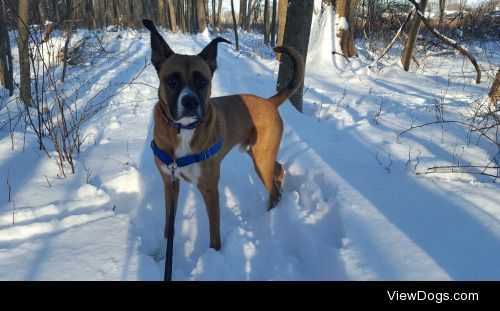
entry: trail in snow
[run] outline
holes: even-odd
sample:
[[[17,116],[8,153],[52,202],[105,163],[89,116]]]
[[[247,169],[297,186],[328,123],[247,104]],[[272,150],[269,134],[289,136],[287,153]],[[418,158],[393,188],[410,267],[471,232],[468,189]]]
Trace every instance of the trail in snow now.
[[[270,212],[266,211],[266,193],[247,155],[233,149],[223,161],[220,180],[222,249],[218,252],[208,248],[208,220],[202,199],[195,187],[182,182],[174,245],[174,280],[301,280],[500,279],[500,214],[498,184],[485,183],[470,176],[415,176],[415,170],[434,163],[446,163],[458,156],[466,160],[488,156],[485,146],[466,146],[464,130],[452,126],[447,128],[432,127],[401,137],[396,135],[411,124],[435,118],[435,102],[443,85],[448,85],[448,103],[459,110],[468,97],[482,93],[485,88],[442,79],[443,74],[416,76],[390,64],[373,74],[360,59],[339,71],[327,67],[330,56],[309,60],[306,78],[305,114],[300,114],[288,103],[279,108],[286,126],[278,159],[284,165],[286,174],[282,201]],[[149,148],[152,108],[155,103],[157,78],[151,65],[137,80],[142,84],[133,84],[111,100],[107,108],[85,126],[85,136],[89,137],[77,162],[77,174],[64,180],[56,178],[57,169],[51,159],[37,156],[35,139],[28,134],[24,153],[22,132],[16,133],[12,152],[8,134],[0,131],[0,178],[9,174],[13,189],[11,202],[0,201],[0,279],[44,280],[49,279],[92,279],[161,280],[164,261],[155,262],[151,255],[158,249],[163,238],[164,212],[163,187]],[[243,51],[240,55],[231,46],[219,45],[219,66],[213,82],[213,96],[250,92],[265,97],[274,94],[277,67],[269,49],[261,46],[261,36],[243,33]],[[90,84],[79,95],[82,102],[98,94],[104,98],[140,72],[149,53],[149,35],[124,30],[119,38],[110,38],[107,48],[116,57],[98,59],[87,69],[71,68],[69,77],[76,77],[83,69]],[[166,40],[176,52],[193,54],[199,52],[210,40],[207,35],[181,36],[166,34]],[[318,45],[311,55],[317,55],[324,46]]]

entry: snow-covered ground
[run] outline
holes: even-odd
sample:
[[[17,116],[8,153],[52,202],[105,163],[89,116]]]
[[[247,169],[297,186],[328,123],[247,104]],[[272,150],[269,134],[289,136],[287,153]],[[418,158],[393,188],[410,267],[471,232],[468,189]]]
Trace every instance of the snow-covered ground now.
[[[487,84],[475,85],[470,65],[458,56],[430,56],[427,61],[440,65],[433,70],[404,72],[395,58],[385,58],[379,68],[369,68],[365,53],[340,69],[333,65],[329,51],[321,55],[322,44],[313,44],[307,66],[304,114],[299,114],[289,102],[279,108],[286,126],[278,158],[286,170],[283,198],[274,210],[266,212],[266,194],[247,155],[234,149],[223,161],[220,184],[222,249],[218,252],[208,248],[208,222],[203,202],[195,187],[182,182],[174,245],[174,280],[500,280],[500,186],[491,179],[465,174],[416,175],[437,164],[483,162],[493,155],[487,144],[468,144],[466,129],[453,124],[431,126],[415,129],[403,135],[398,134],[412,126],[436,120],[436,107],[442,107],[450,117],[466,113],[469,102],[487,93]],[[36,138],[22,127],[15,132],[12,142],[6,127],[0,133],[0,280],[162,280],[164,261],[156,262],[151,255],[159,248],[163,237],[164,214],[163,189],[149,146],[158,81],[154,68],[150,65],[135,82],[110,100],[106,108],[85,125],[84,132],[88,138],[76,163],[77,173],[61,180],[54,161],[37,150]],[[86,83],[78,98],[83,102],[96,96],[104,98],[140,73],[150,55],[149,34],[127,30],[109,34],[103,42],[109,53],[79,67],[69,67],[68,86]],[[219,45],[218,67],[213,84],[213,96],[240,93],[251,93],[265,97],[273,95],[278,66],[270,49],[261,45],[262,38],[254,34],[241,34],[242,54],[235,51],[233,46]],[[177,53],[198,53],[210,40],[209,35],[187,36],[164,33],[168,42]],[[9,203],[7,180],[11,188],[11,199]]]

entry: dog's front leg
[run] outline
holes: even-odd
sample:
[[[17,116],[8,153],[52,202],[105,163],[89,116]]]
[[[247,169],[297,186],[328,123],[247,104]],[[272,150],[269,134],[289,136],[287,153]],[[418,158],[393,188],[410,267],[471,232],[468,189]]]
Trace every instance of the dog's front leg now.
[[[219,195],[218,186],[219,178],[218,174],[199,183],[198,184],[198,188],[204,200],[208,216],[209,223],[210,239],[210,248],[213,248],[218,251],[221,247],[220,232],[220,216]]]

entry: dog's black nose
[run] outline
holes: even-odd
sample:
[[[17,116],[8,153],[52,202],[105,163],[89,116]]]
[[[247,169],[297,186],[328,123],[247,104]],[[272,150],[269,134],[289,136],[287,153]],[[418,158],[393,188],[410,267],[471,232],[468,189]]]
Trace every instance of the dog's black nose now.
[[[200,104],[198,98],[194,96],[190,95],[187,95],[182,98],[182,105],[188,110],[195,110]]]

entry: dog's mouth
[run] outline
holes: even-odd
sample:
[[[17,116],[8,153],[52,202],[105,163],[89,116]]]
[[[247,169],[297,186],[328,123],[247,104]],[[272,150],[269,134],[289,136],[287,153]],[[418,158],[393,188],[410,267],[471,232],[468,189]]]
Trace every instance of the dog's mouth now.
[[[183,118],[186,117],[192,117],[198,120],[203,119],[203,116],[202,116],[200,111],[197,111],[200,109],[196,109],[194,110],[190,110],[186,111],[186,110],[184,111],[181,117]]]
[[[173,116],[174,121],[185,126],[190,125],[197,123],[203,123],[205,118],[205,113],[204,109],[200,107],[197,107],[193,109],[183,109],[181,112],[177,111],[177,113]]]
[[[200,108],[202,107],[199,107],[195,109],[184,109],[182,112],[182,113],[176,121],[179,121],[183,119],[188,119],[193,121],[191,122],[199,122],[199,123],[203,122],[204,118],[204,113],[203,109]]]

